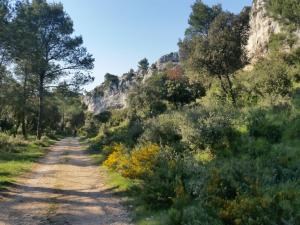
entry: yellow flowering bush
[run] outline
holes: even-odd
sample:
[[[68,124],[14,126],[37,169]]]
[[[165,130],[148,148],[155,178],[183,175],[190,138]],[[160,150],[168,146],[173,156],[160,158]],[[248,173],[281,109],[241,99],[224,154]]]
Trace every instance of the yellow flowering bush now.
[[[110,147],[105,147],[106,149],[110,148],[111,153],[103,164],[105,166],[111,169],[117,170],[118,171],[122,173],[122,172],[124,169],[123,167],[129,164],[128,155],[128,151],[123,144],[117,144]]]
[[[151,175],[153,171],[152,170],[158,155],[160,149],[158,145],[152,144],[147,144],[147,145],[136,148],[131,152],[130,159],[130,165],[125,173],[125,176],[132,178],[138,178],[145,175]]]
[[[152,144],[148,144],[144,146],[138,147],[132,150],[130,154],[129,154],[127,149],[121,144],[119,144],[109,147],[111,152],[107,159],[104,163],[104,165],[121,173],[124,177],[135,178],[139,178],[145,175],[152,175],[152,169],[155,163],[158,154],[160,149],[158,145]]]

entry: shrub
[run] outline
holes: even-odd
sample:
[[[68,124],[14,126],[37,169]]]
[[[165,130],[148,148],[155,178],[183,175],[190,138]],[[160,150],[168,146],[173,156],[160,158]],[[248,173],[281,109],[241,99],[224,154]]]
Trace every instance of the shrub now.
[[[0,133],[0,152],[1,150],[8,151],[17,151],[16,147],[17,148],[19,146],[24,146],[28,144],[29,143],[20,137],[18,135],[17,137],[13,137],[5,133]]]
[[[157,159],[160,149],[158,145],[152,144],[148,144],[138,147],[134,148],[131,152],[127,149],[122,144],[118,144],[111,147],[105,146],[104,148],[104,152],[109,155],[107,159],[104,163],[104,165],[121,173],[124,177],[128,177],[133,179],[142,178],[146,176],[151,176],[153,173],[153,168]]]
[[[182,137],[181,136],[180,128],[179,124],[181,123],[182,118],[178,113],[175,113],[171,114],[163,114],[155,118],[148,120],[145,124],[145,131],[142,135],[140,139],[141,142],[149,142],[159,144],[163,146],[172,146],[176,148],[180,143]],[[177,148],[180,149],[180,147]]]
[[[173,202],[177,195],[177,192],[182,185],[179,171],[177,171],[178,168],[177,159],[170,153],[165,152],[160,154],[158,160],[154,165],[153,172],[151,176],[144,177],[144,182],[143,187],[142,197],[146,203],[148,205],[152,208],[158,208],[171,206]]]
[[[91,144],[90,148],[95,149],[99,149],[105,147],[103,146],[108,146],[113,145],[116,143],[122,143],[128,147],[133,147],[136,143],[137,140],[141,134],[143,130],[141,122],[138,120],[125,120],[122,122],[117,126],[111,126],[111,128],[108,124],[102,125],[97,136],[95,138],[91,139]]]
[[[179,111],[163,114],[156,118],[150,120],[146,123],[145,130],[140,140],[160,144],[164,146],[171,146],[179,152],[183,152],[186,149],[197,151],[202,150],[211,149],[215,150],[228,148],[233,140],[234,135],[234,131],[231,124],[232,114],[226,111],[211,109],[205,109],[198,107],[190,109],[183,108],[185,112]]]
[[[224,111],[221,109],[216,110],[214,109],[204,109],[199,107],[187,111],[184,115],[184,119],[181,120],[181,127],[180,127],[182,138],[182,142],[189,146],[193,150],[200,150],[211,149],[215,151],[218,150],[224,150],[228,148],[233,140],[234,135],[234,131],[231,122],[233,114],[230,112]]]
[[[270,60],[265,60],[258,64],[253,71],[253,75],[254,80],[253,85],[257,86],[258,90],[259,88],[262,95],[268,94],[269,95],[276,95],[285,96],[289,94],[290,94],[291,89],[292,85],[290,77],[289,77],[285,62],[279,59],[274,59]]]
[[[290,0],[271,0],[273,1],[268,1],[267,8],[269,13],[276,19],[284,23],[288,24],[292,23],[296,25],[297,26],[299,26],[300,20],[300,12],[299,14],[300,8],[299,3],[298,1]]]
[[[166,94],[165,81],[165,74],[154,74],[144,83],[142,83],[138,86],[132,89],[129,94],[128,99],[128,105],[130,110],[129,114],[134,114],[141,118],[146,118],[153,117],[162,113],[168,108],[163,100]]]
[[[160,150],[159,146],[155,144],[147,144],[140,147],[135,148],[130,154],[129,164],[128,168],[124,171],[126,177],[135,178],[142,178],[145,176],[151,176],[153,173],[153,168]]]
[[[111,153],[103,164],[103,165],[109,167],[107,168],[113,169],[119,172],[123,175],[127,175],[123,173],[130,164],[129,159],[128,149],[127,149],[123,146],[125,145],[119,144],[116,145],[112,146],[110,150],[108,150],[112,152]],[[106,147],[106,151],[107,151],[109,147]]]
[[[298,118],[296,118],[292,120],[289,124],[288,128],[286,129],[285,136],[286,139],[300,139],[300,117]]]
[[[184,207],[180,210],[172,208],[169,212],[169,219],[168,224],[171,225],[183,225],[181,224],[188,225],[222,225],[223,223],[218,219],[216,215],[210,215],[210,213],[205,209],[201,203],[193,203],[195,204]]]
[[[258,110],[256,111],[251,113],[251,115],[249,119],[249,131],[250,135],[257,138],[261,137],[265,138],[271,142],[271,143],[275,143],[280,141],[282,136],[282,130],[281,126],[272,123],[272,121],[268,120],[267,117],[266,112],[262,110]]]

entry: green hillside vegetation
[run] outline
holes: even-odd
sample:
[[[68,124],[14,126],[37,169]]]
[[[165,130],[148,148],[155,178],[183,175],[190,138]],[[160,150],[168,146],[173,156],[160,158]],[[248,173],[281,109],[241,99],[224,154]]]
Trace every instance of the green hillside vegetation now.
[[[282,33],[271,36],[267,56],[250,66],[245,49],[249,34],[250,8],[245,8],[237,15],[222,9],[221,5],[209,6],[198,0],[193,5],[185,37],[179,41],[180,64],[175,66],[171,63],[161,72],[155,65],[151,66],[146,58],[138,62],[139,72],[145,76],[151,67],[153,75],[144,82],[141,76],[136,80],[137,84],[131,89],[127,101],[127,109],[108,110],[97,115],[88,112],[82,102],[82,86],[94,80],[89,73],[93,68],[94,60],[83,45],[82,37],[74,35],[73,22],[60,3],[49,3],[45,0],[19,1],[0,0],[0,190],[13,183],[18,175],[29,170],[35,161],[46,153],[45,148],[62,136],[79,134],[88,141],[91,157],[108,172],[108,182],[117,193],[127,198],[129,206],[133,212],[137,225],[300,225],[300,50],[295,32],[300,26],[300,3],[295,0],[269,0],[266,5],[269,14],[283,25]],[[105,88],[120,85],[117,75],[106,73],[104,84],[93,91],[100,97],[105,94]],[[126,74],[126,81],[132,80],[136,73],[132,70]]]
[[[290,52],[280,50],[290,36],[283,33],[271,38],[269,56],[255,64],[251,70],[242,69],[248,64],[245,54],[244,45],[248,37],[249,9],[245,9],[238,15],[223,11],[220,6],[208,7],[199,0],[193,5],[186,36],[179,44],[181,56],[181,66],[168,68],[163,72],[158,72],[137,88],[132,90],[128,102],[128,108],[124,110],[115,110],[90,117],[82,131],[88,136],[90,130],[99,130],[90,140],[90,151],[105,166],[113,171],[114,180],[113,185],[119,186],[119,190],[125,192],[134,208],[137,224],[204,225],[241,225],[300,224],[300,75],[300,49],[290,45]],[[272,5],[272,13],[278,13],[276,5]],[[292,2],[299,6],[295,1],[276,1],[279,2]],[[93,129],[87,124],[93,124]]]

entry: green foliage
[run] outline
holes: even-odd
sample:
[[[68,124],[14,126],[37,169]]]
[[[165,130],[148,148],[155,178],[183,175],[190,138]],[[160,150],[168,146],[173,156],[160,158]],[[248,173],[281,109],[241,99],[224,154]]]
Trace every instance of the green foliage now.
[[[94,60],[93,58],[82,45],[83,43],[82,37],[78,36],[73,36],[74,29],[72,20],[65,12],[61,3],[49,3],[46,1],[19,1],[15,6],[13,10],[14,14],[8,25],[9,35],[8,46],[7,50],[13,61],[17,64],[18,72],[21,81],[21,88],[23,91],[21,100],[23,105],[27,105],[31,93],[38,92],[38,98],[33,98],[37,105],[37,99],[39,99],[36,116],[36,125],[37,137],[40,139],[45,129],[45,124],[49,124],[46,116],[47,106],[45,98],[47,95],[47,86],[57,82],[62,76],[67,76],[70,78],[64,80],[70,85],[78,89],[83,85],[94,79],[86,72],[92,69]],[[26,127],[25,123],[28,110],[27,108],[23,108],[20,113],[22,122],[23,135],[26,136]]]
[[[291,58],[284,56],[278,56],[274,55],[267,59],[263,59],[255,65],[253,69],[249,71],[244,71],[236,76],[236,83],[235,83],[239,93],[239,98],[240,104],[248,105],[254,106],[260,102],[269,101],[271,105],[282,104],[287,104],[292,92],[292,81],[297,73],[297,67],[294,67],[295,64]],[[284,102],[280,103],[280,99],[285,99]]]
[[[245,8],[240,14],[236,15],[222,11],[220,6],[210,7],[197,0],[194,5],[185,39],[179,43],[182,66],[168,65],[164,71],[157,72],[157,68],[153,68],[153,75],[134,88],[130,94],[128,102],[128,111],[111,112],[110,118],[102,120],[98,136],[92,139],[92,147],[101,150],[101,160],[106,162],[107,166],[120,172],[123,176],[132,178],[130,182],[137,182],[128,192],[133,196],[135,208],[144,213],[145,209],[158,211],[152,219],[147,211],[148,221],[143,224],[202,225],[240,225],[299,224],[300,191],[299,111],[300,107],[299,94],[299,78],[300,48],[296,49],[294,36],[284,33],[273,36],[269,45],[270,53],[250,68],[242,69],[246,63],[244,47],[247,41],[249,25],[249,8]],[[289,46],[290,52],[279,51],[283,46]]]
[[[259,77],[262,80],[258,81],[261,85],[258,84],[261,89],[261,92],[264,93],[284,96],[289,94],[291,89],[291,81],[288,75],[287,70],[284,66],[285,65],[277,62],[272,62],[266,61],[263,63],[258,66],[257,66]]]
[[[208,110],[198,107],[199,108],[188,109],[183,112],[185,113],[174,112],[161,115],[157,118],[148,121],[146,125],[145,130],[141,138],[142,141],[147,141],[163,145],[172,146],[179,151],[182,151],[185,147],[195,151],[204,150],[208,148],[213,150],[224,149],[229,145],[233,138],[234,131],[231,127],[231,113],[224,111],[212,109]]]
[[[145,58],[141,60],[138,62],[138,68],[143,72],[141,73],[146,73],[148,71],[149,67],[149,63],[147,58]]]
[[[167,221],[168,225],[179,225],[183,224],[188,225],[222,225],[222,222],[214,216],[210,216],[206,209],[200,204],[196,202],[195,203],[180,210],[172,208],[169,212],[169,220]]]
[[[249,127],[249,134],[254,137],[258,138],[262,137],[273,143],[280,142],[282,135],[282,127],[273,123],[269,120],[266,117],[266,112],[260,110],[258,111],[253,112],[255,113],[251,113],[251,117],[249,118],[250,122]]]
[[[105,111],[103,112],[102,112],[99,114],[95,116],[96,120],[101,123],[105,123],[109,121],[112,115],[113,114],[109,111]]]
[[[181,188],[180,178],[176,172],[177,167],[175,159],[175,156],[171,153],[166,152],[162,152],[157,161],[155,162],[152,175],[142,178],[145,182],[142,187],[143,191],[142,196],[143,199],[150,207],[155,208],[166,207],[171,205],[173,200],[177,195],[177,189],[180,185]]]
[[[231,79],[231,75],[246,64],[247,61],[245,55],[244,47],[246,43],[249,26],[249,9],[244,10],[239,15],[235,15],[228,12],[223,12],[220,7],[215,7],[211,8],[203,4],[202,1],[197,1],[193,6],[193,12],[190,18],[191,28],[186,31],[190,34],[193,29],[199,32],[191,36],[187,35],[185,39],[179,42],[181,56],[184,63],[188,69],[199,72],[205,70],[207,75],[218,78],[221,84],[222,89],[225,95],[231,96],[233,103],[236,103],[236,96]]]
[[[192,82],[185,76],[180,72],[177,72],[178,68],[175,67],[174,69],[168,71],[168,76],[166,82],[165,80],[166,94],[166,99],[176,105],[181,105],[188,104],[194,101],[198,98],[205,96],[205,90],[203,86],[200,82]]]
[[[285,139],[290,140],[296,140],[300,139],[300,119],[299,117],[295,117],[297,118],[294,118],[291,122],[289,129],[287,129],[284,135],[285,137]]]
[[[148,117],[152,117],[161,113],[165,111],[167,107],[163,100],[165,95],[165,88],[164,84],[165,80],[165,76],[162,74],[155,74],[146,82],[138,87],[134,88],[129,95],[128,100],[129,108],[131,112],[132,116],[137,116],[143,118]]]
[[[197,0],[192,7],[192,14],[190,15],[189,22],[190,27],[186,30],[186,35],[207,35],[210,25],[215,18],[215,17],[219,15],[222,11],[221,5],[216,5],[212,7],[211,8],[204,4],[201,0]]]
[[[298,1],[292,0],[269,0],[267,3],[267,8],[271,15],[272,16],[282,22],[286,24],[292,23],[297,26],[299,26],[300,22],[300,6]]]
[[[15,182],[16,177],[25,172],[31,169],[31,167],[35,161],[45,154],[45,152],[42,146],[48,146],[53,143],[52,141],[47,138],[43,138],[41,141],[37,142],[25,140],[20,137],[13,137],[3,133],[0,133],[0,189],[5,188]]]
[[[119,82],[119,80],[118,76],[110,74],[111,73],[106,73],[105,76],[105,84],[109,87],[113,85],[114,85],[118,86]]]

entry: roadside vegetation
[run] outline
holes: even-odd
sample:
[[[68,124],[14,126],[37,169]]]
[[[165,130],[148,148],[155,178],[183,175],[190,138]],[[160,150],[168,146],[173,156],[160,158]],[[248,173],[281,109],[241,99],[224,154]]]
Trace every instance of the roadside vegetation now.
[[[19,136],[17,137],[13,137],[3,133],[0,133],[0,190],[7,187],[15,182],[17,177],[23,173],[30,170],[33,164],[37,160],[47,152],[46,148],[55,143],[55,141],[45,137],[38,141],[33,137],[26,140]]]
[[[90,150],[103,166],[111,171],[113,179],[107,181],[128,198],[128,206],[132,209],[137,224],[144,225],[160,224],[167,225],[239,225],[300,224],[300,147],[300,78],[300,50],[291,41],[292,34],[281,33],[271,38],[268,57],[261,59],[250,69],[243,69],[248,63],[244,47],[248,37],[249,23],[249,8],[245,8],[240,14],[235,15],[223,10],[219,5],[210,7],[197,0],[193,8],[185,38],[179,42],[181,61],[180,66],[166,68],[165,71],[156,71],[146,82],[138,84],[129,96],[127,109],[104,112],[96,116],[91,116],[80,132],[89,138]],[[276,5],[270,6],[275,14],[279,9]],[[280,18],[286,14],[282,11]]]

